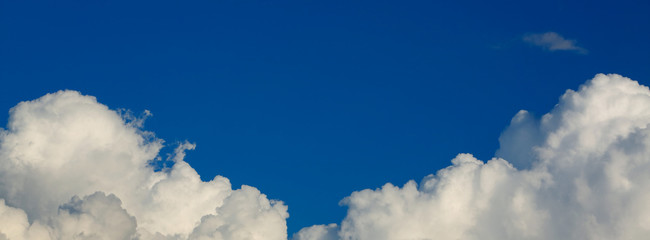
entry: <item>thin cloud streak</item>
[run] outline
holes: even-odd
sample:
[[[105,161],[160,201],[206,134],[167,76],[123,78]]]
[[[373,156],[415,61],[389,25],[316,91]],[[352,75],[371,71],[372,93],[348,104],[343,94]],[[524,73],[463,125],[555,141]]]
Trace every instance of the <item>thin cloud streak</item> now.
[[[576,40],[567,39],[561,35],[555,32],[547,32],[543,33],[538,33],[528,34],[524,35],[522,39],[523,41],[542,48],[549,51],[574,51],[581,54],[586,54],[589,52],[585,48],[578,46]]]

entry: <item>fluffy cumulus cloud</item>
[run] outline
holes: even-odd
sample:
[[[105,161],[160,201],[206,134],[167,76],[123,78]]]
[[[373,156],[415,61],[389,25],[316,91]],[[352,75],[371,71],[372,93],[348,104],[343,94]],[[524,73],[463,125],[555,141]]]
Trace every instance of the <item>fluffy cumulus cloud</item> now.
[[[269,200],[255,188],[245,186],[234,191],[228,179],[218,176],[208,182],[203,182],[195,170],[183,160],[185,150],[193,149],[194,145],[187,143],[180,145],[171,159],[174,165],[156,172],[155,168],[162,142],[151,134],[140,129],[141,121],[118,113],[97,102],[95,98],[72,91],[60,91],[35,100],[21,103],[11,109],[7,128],[0,133],[0,222],[0,239],[216,239],[286,239],[286,228],[287,208],[282,202]]]
[[[598,75],[575,91],[569,89],[550,112],[538,118],[525,111],[517,113],[499,139],[501,146],[493,159],[482,161],[469,154],[461,154],[452,160],[450,166],[426,177],[418,183],[411,181],[402,186],[387,184],[380,188],[355,192],[341,202],[349,209],[343,222],[304,228],[291,237],[295,240],[475,239],[646,239],[650,231],[650,89],[620,75]],[[189,143],[180,144],[171,158],[173,166],[155,171],[163,142],[141,128],[141,120],[122,115],[97,102],[95,98],[72,91],[62,91],[19,104],[11,110],[8,125],[0,134],[0,240],[45,239],[118,239],[163,240],[175,239],[218,240],[245,239],[284,240],[288,238],[286,230],[287,207],[281,202],[269,199],[253,187],[232,188],[227,178],[219,176],[207,182],[202,181],[194,169],[184,161],[184,152],[195,147]]]
[[[301,240],[346,239],[544,239],[645,239],[650,233],[650,123],[650,90],[634,81],[617,75],[598,75],[575,91],[568,90],[553,110],[538,119],[525,111],[520,111],[500,138],[501,147],[497,152],[497,157],[486,162],[477,159],[469,154],[461,154],[452,160],[452,165],[424,178],[419,184],[411,180],[400,188],[389,183],[378,189],[355,192],[341,202],[349,208],[347,216],[340,225],[321,225],[303,229],[293,237]]]
[[[531,44],[542,48],[551,51],[574,51],[583,54],[585,54],[589,51],[577,45],[576,41],[574,40],[567,39],[555,32],[546,32],[544,33],[527,34],[523,36],[523,40]]]

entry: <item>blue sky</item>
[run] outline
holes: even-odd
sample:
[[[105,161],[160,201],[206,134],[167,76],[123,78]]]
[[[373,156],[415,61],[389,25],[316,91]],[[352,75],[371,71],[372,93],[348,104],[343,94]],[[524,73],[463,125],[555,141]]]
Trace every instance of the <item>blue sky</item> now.
[[[169,153],[176,142],[188,140],[197,144],[196,150],[189,152],[186,159],[207,181],[217,175],[228,177],[236,187],[242,184],[255,186],[271,198],[283,200],[289,207],[289,234],[309,225],[342,221],[346,210],[337,203],[353,191],[379,187],[388,182],[400,185],[411,179],[419,179],[449,165],[451,159],[459,153],[471,153],[483,160],[490,159],[498,147],[498,136],[520,108],[542,115],[550,110],[567,88],[574,89],[597,73],[617,73],[648,85],[650,80],[650,3],[646,1],[601,2],[597,1],[526,1],[456,1],[452,3],[424,1],[265,1],[145,2],[117,1],[75,2],[3,1],[0,5],[0,98],[1,119],[6,123],[9,109],[19,102],[62,89],[70,89],[94,96],[109,107],[129,109],[136,113],[149,109],[153,114],[144,127],[167,142]],[[525,40],[526,36],[553,32],[585,51],[549,49]]]

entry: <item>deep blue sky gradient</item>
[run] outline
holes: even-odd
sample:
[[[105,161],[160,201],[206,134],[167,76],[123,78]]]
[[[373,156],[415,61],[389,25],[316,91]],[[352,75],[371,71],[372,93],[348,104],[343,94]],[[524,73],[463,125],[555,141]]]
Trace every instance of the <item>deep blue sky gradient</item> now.
[[[271,198],[284,200],[289,206],[289,234],[309,225],[340,222],[346,210],[337,203],[353,191],[379,187],[388,182],[401,185],[410,179],[416,180],[447,166],[456,154],[468,152],[484,160],[490,159],[498,147],[498,136],[518,110],[527,109],[539,115],[548,112],[567,88],[575,88],[598,73],[618,73],[650,85],[650,1],[489,1],[306,1],[228,1],[0,1],[0,119],[6,123],[8,109],[20,101],[33,99],[61,89],[72,89],[93,96],[113,109],[124,108],[138,113],[148,109],[154,114],[144,127],[168,142],[166,152],[185,139],[197,143],[197,148],[185,158],[206,181],[218,174],[229,178],[237,189],[242,183],[256,187]],[[588,54],[565,51],[550,52],[523,42],[523,34],[555,31],[588,50]]]

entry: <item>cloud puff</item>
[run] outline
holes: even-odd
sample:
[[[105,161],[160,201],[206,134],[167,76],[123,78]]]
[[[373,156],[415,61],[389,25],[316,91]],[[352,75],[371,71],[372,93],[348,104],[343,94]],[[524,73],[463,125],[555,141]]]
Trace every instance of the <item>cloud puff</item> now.
[[[545,32],[547,33],[527,34],[523,36],[523,41],[550,51],[575,51],[582,54],[586,54],[588,51],[585,49],[576,45],[576,41],[567,39],[555,32]]]
[[[294,234],[292,238],[294,240],[320,240],[337,239],[338,237],[337,233],[338,229],[338,225],[333,223],[326,225],[315,225],[310,227],[302,228],[299,232]]]
[[[495,158],[483,163],[469,154],[461,154],[452,160],[452,165],[424,178],[419,185],[412,180],[400,188],[389,183],[378,189],[355,192],[341,202],[350,208],[340,227],[315,226],[301,230],[295,239],[371,239],[375,240],[388,239],[645,239],[650,233],[650,127],[650,90],[634,81],[617,75],[604,75],[600,74],[576,91],[568,90],[551,112],[537,120],[525,111],[518,112],[500,139],[501,147],[497,154],[510,159]]]
[[[34,101],[23,102],[11,109],[7,130],[1,131],[0,139],[0,211],[0,238],[22,239],[187,239],[192,235],[199,239],[232,239],[286,239],[286,228],[287,208],[280,201],[269,201],[266,196],[248,185],[234,191],[228,179],[218,176],[208,182],[203,182],[195,170],[183,161],[184,151],[195,148],[193,144],[185,143],[180,145],[171,159],[175,162],[171,168],[158,171],[153,169],[163,142],[151,134],[140,129],[141,121],[122,115],[97,102],[95,98],[72,91],[62,91],[46,95]],[[200,231],[211,233],[207,235],[195,234]]]

